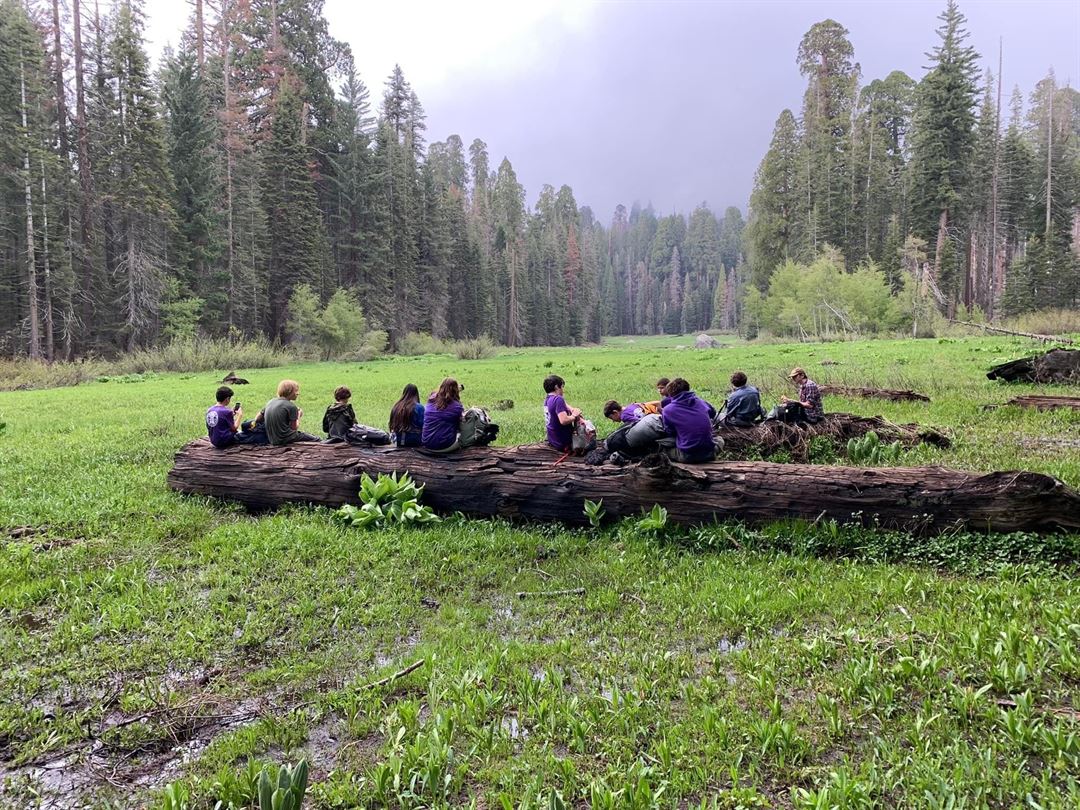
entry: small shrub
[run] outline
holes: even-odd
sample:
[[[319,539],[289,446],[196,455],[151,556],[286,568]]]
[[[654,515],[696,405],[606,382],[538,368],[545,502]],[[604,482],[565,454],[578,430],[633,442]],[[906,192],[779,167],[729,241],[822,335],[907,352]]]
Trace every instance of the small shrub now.
[[[272,777],[269,767],[263,769],[259,781],[259,810],[300,810],[307,787],[308,777],[308,764],[306,759],[301,759],[294,767],[283,765],[278,769],[276,778]]]
[[[583,511],[587,518],[591,527],[596,528],[600,526],[602,520],[606,513],[602,506],[603,500],[596,502],[586,499],[584,502]]]
[[[666,509],[658,504],[654,504],[652,510],[647,513],[637,522],[636,526],[639,531],[656,536],[663,534],[667,527],[668,523],[668,513]]]
[[[420,524],[434,522],[441,520],[430,507],[419,504],[424,486],[417,487],[409,475],[405,473],[399,478],[396,473],[390,475],[380,474],[377,480],[366,474],[362,475],[359,496],[362,504],[359,508],[348,503],[334,513],[335,518],[351,526],[363,528],[379,528],[394,524]]]
[[[441,353],[444,349],[443,342],[429,334],[421,332],[410,332],[398,341],[396,348],[396,353],[405,356],[414,356]]]
[[[838,456],[836,444],[831,437],[825,436],[814,436],[809,440],[807,457],[809,462],[813,464],[832,464],[838,460]]]
[[[497,353],[497,347],[490,337],[482,335],[476,338],[460,340],[453,344],[453,352],[458,359],[465,360],[476,360],[494,357]]]
[[[847,444],[847,456],[852,463],[862,466],[885,466],[896,465],[904,452],[899,440],[887,445],[880,442],[878,435],[874,431],[870,431],[861,438],[851,438]]]

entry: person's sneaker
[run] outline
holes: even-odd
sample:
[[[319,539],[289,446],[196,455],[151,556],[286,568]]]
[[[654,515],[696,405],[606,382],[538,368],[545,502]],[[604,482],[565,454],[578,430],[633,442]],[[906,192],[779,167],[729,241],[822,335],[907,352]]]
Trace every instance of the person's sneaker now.
[[[623,455],[617,451],[613,453],[608,457],[608,461],[618,466],[624,466],[630,461]]]

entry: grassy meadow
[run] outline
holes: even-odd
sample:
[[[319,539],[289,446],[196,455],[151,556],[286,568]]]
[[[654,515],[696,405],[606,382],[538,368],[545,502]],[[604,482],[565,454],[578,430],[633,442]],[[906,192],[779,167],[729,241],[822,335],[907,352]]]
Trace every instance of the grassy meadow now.
[[[291,507],[265,515],[168,491],[164,480],[176,449],[197,435],[221,374],[134,374],[67,388],[0,393],[0,803],[3,807],[251,808],[261,764],[310,759],[309,807],[520,807],[917,808],[1080,807],[1080,536],[980,538],[964,535],[916,541],[833,525],[715,526],[670,538],[643,531],[630,521],[602,531],[455,519],[424,528],[364,532],[341,526],[326,509]],[[742,368],[770,405],[791,389],[785,373],[801,364],[817,382],[913,389],[931,396],[931,404],[826,398],[826,407],[940,427],[955,441],[950,450],[921,447],[904,455],[904,464],[941,464],[966,470],[1023,469],[1048,473],[1080,488],[1080,413],[982,408],[1035,389],[986,381],[985,368],[1040,348],[1019,338],[986,338],[779,345],[731,344],[716,350],[693,350],[693,337],[619,338],[595,348],[505,350],[491,360],[460,361],[446,355],[235,370],[251,382],[236,392],[250,418],[286,376],[301,382],[302,427],[316,432],[336,385],[349,385],[359,420],[381,427],[406,382],[431,391],[445,375],[462,381],[466,406],[513,399],[513,409],[493,412],[503,445],[541,440],[543,432],[541,379],[551,372],[566,378],[566,398],[600,423],[601,404],[652,398],[656,378],[682,376],[719,406],[731,371]],[[515,593],[577,588],[585,594],[520,600]],[[377,683],[419,661],[409,675]]]

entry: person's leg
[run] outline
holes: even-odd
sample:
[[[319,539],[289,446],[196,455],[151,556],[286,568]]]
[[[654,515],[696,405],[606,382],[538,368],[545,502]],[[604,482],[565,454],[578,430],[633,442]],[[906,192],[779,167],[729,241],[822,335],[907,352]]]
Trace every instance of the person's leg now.
[[[301,431],[297,431],[292,438],[287,441],[286,444],[305,442],[320,442],[324,441],[320,437]]]
[[[460,434],[451,445],[445,448],[437,450],[431,448],[427,448],[430,452],[444,454],[452,452],[461,449],[460,438]]]

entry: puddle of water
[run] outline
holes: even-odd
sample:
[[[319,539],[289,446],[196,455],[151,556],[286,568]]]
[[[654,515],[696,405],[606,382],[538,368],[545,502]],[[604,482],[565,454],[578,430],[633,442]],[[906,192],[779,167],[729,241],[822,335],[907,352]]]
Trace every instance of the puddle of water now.
[[[746,649],[749,641],[743,638],[738,638],[733,640],[727,637],[721,637],[718,642],[717,647],[718,652],[722,654],[726,654],[735,652],[739,652]]]
[[[14,621],[15,625],[24,629],[29,633],[42,629],[47,626],[47,620],[29,611],[27,611],[18,615]]]
[[[517,717],[513,715],[509,715],[501,720],[501,728],[508,734],[511,739],[519,739],[523,740],[529,738],[529,731],[519,724]]]

